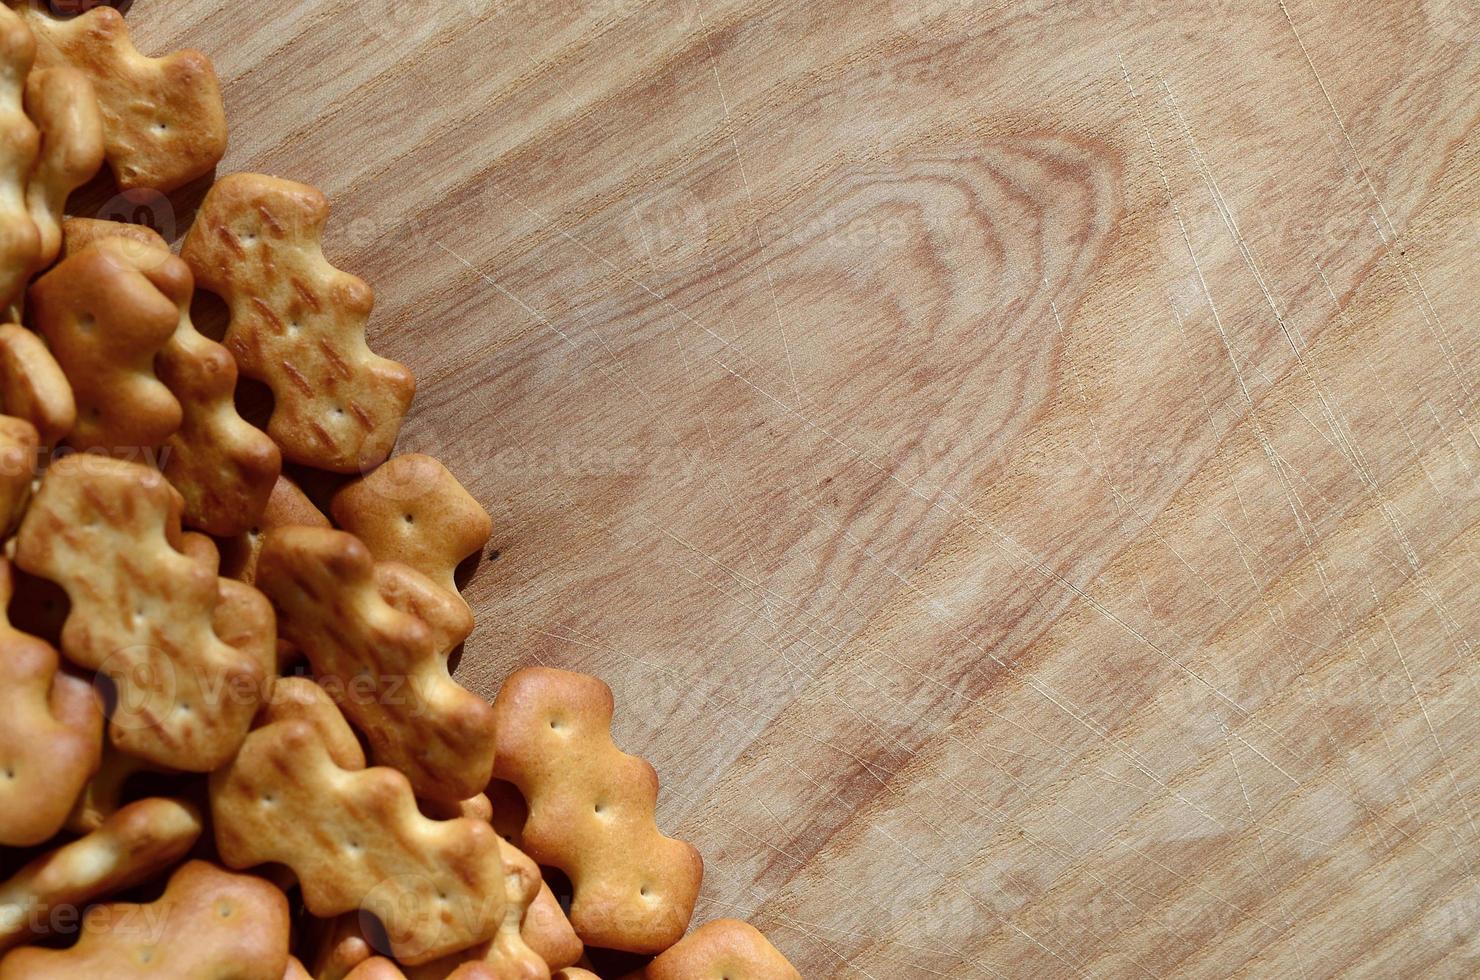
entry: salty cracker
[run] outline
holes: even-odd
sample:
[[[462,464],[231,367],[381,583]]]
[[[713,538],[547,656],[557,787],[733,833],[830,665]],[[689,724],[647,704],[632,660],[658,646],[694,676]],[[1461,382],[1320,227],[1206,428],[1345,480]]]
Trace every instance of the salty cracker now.
[[[40,236],[27,204],[26,189],[41,145],[38,131],[23,109],[25,84],[36,55],[36,44],[30,31],[19,15],[8,7],[0,6],[0,309],[12,308],[20,298],[28,278],[34,272],[40,247]]]
[[[723,918],[707,923],[658,956],[643,970],[629,976],[626,980],[800,980],[800,974],[761,932],[745,922]]]
[[[407,980],[439,980],[456,974],[457,969],[465,964],[482,963],[502,980],[550,980],[550,967],[542,957],[528,945],[521,932],[521,924],[538,895],[542,882],[539,869],[529,857],[508,843],[501,840],[500,845],[504,874],[505,913],[497,934],[489,941],[456,954],[405,971]]]
[[[330,521],[289,477],[280,475],[271,490],[264,509],[253,526],[242,533],[223,542],[222,558],[223,575],[250,584],[255,582],[257,562],[268,532],[276,528],[295,526],[331,528]]]
[[[34,69],[27,80],[24,107],[40,133],[40,149],[27,189],[28,209],[39,234],[39,252],[34,266],[39,269],[50,265],[61,251],[63,214],[69,194],[92,179],[102,166],[104,155],[103,123],[95,93],[86,76],[70,66]]]
[[[256,583],[277,609],[280,633],[307,656],[319,680],[370,743],[373,760],[404,772],[420,797],[454,803],[480,793],[492,773],[494,752],[493,707],[452,680],[433,631],[418,618],[393,609],[380,595],[372,555],[356,537],[341,531],[289,526],[270,532],[258,562]]]
[[[15,847],[32,846],[46,841],[62,828],[74,803],[99,766],[102,743],[102,709],[92,684],[59,671],[60,657],[50,645],[11,626],[6,613],[15,590],[12,563],[0,557],[0,771],[7,777],[0,781],[0,845]]]
[[[64,373],[41,338],[21,325],[0,325],[0,406],[6,414],[27,420],[35,427],[40,444],[50,449],[70,433],[76,421],[76,407],[71,387]]]
[[[62,220],[62,256],[69,257],[82,251],[89,246],[106,239],[122,239],[143,248],[151,248],[168,252],[169,246],[165,239],[155,230],[145,225],[93,218],[67,217]]]
[[[415,379],[404,366],[374,354],[365,341],[365,326],[373,306],[373,293],[365,282],[332,266],[322,254],[321,238],[330,207],[321,193],[312,187],[258,174],[236,174],[220,179],[203,201],[181,251],[201,286],[221,296],[231,313],[225,341],[245,375],[267,384],[275,398],[268,431],[290,461],[340,473],[361,472],[388,457],[415,392]]]
[[[67,440],[74,448],[110,453],[139,452],[160,446],[180,428],[182,405],[155,373],[156,357],[176,333],[180,311],[172,298],[190,290],[188,267],[171,257],[169,261],[125,247],[125,243],[105,240],[59,263],[31,286],[31,320],[42,335],[73,389],[78,419]]]
[[[162,897],[150,905],[119,903],[92,908],[84,919],[79,940],[72,948],[63,951],[32,948],[14,951],[0,962],[0,980],[45,976],[57,980],[79,980],[175,977],[197,980],[284,980],[289,961],[290,913],[286,895],[261,878],[227,872],[204,861],[191,861],[174,872]]]
[[[240,869],[275,861],[296,873],[308,912],[324,919],[359,910],[375,915],[385,927],[393,952],[402,963],[423,963],[491,939],[503,918],[502,870],[497,837],[489,826],[473,820],[432,821],[419,813],[411,786],[404,776],[389,768],[347,769],[336,763],[317,726],[302,718],[288,717],[251,732],[234,761],[210,777],[210,798],[217,845],[224,863]]]
[[[558,868],[568,875],[575,891],[569,918],[579,937],[588,945],[634,953],[658,953],[681,938],[692,915],[703,874],[702,858],[691,845],[662,836],[654,821],[659,779],[649,763],[621,752],[610,739],[613,699],[610,687],[594,677],[546,668],[529,668],[510,676],[495,701],[498,750],[496,776],[517,786],[530,808],[518,845],[538,863]]]
[[[210,60],[198,51],[181,50],[159,59],[144,56],[135,49],[121,13],[108,6],[99,6],[76,18],[61,21],[30,5],[24,15],[37,40],[36,62],[43,68],[70,66],[82,73],[93,84],[102,117],[106,158],[121,189],[148,188],[167,193],[211,172],[225,153],[228,128],[218,81]]]
[[[0,887],[0,952],[33,938],[50,923],[49,911],[58,907],[81,906],[148,880],[183,858],[202,833],[201,816],[193,806],[181,801],[157,798],[139,801],[118,811],[95,831],[34,860]],[[12,976],[51,975],[16,973]]]
[[[363,540],[377,560],[399,562],[413,567],[455,596],[458,592],[454,574],[460,563],[486,546],[492,532],[492,521],[487,512],[437,459],[423,454],[407,454],[391,459],[365,477],[347,485],[331,501],[331,513],[337,525]]]
[[[62,633],[62,650],[75,664],[107,675],[119,690],[109,727],[110,740],[118,748],[160,766],[190,772],[209,772],[228,762],[248,730],[268,678],[258,652],[229,646],[216,632],[213,619],[220,599],[217,575],[204,563],[177,550],[181,499],[160,473],[139,464],[88,455],[71,455],[51,465],[21,525],[15,561],[21,569],[61,585],[73,603]]]
[[[29,500],[38,460],[39,440],[35,427],[25,420],[9,416],[0,416],[0,536],[8,536],[18,523]]]

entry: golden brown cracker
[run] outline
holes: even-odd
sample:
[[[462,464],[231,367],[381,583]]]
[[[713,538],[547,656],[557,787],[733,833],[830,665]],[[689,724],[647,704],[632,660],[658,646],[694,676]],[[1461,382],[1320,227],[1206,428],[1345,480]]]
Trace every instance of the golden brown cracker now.
[[[99,768],[102,743],[102,708],[91,684],[61,672],[59,655],[48,643],[12,628],[6,612],[14,592],[12,565],[0,557],[0,845],[15,847],[39,845],[61,829],[80,793]]]
[[[89,246],[106,239],[122,239],[143,248],[150,248],[168,252],[169,246],[165,239],[155,230],[145,225],[81,217],[66,217],[61,221],[62,237],[62,256],[69,257],[82,251]]]
[[[69,434],[76,421],[76,407],[71,387],[64,373],[42,339],[26,328],[13,324],[0,325],[0,407],[6,414],[27,420],[36,428],[40,445],[51,448]]]
[[[373,292],[363,281],[330,265],[322,253],[321,238],[330,207],[315,188],[263,175],[236,173],[217,182],[202,204],[181,251],[202,286],[222,297],[232,313],[225,341],[245,375],[267,384],[275,398],[268,430],[291,461],[339,473],[361,472],[387,458],[415,392],[415,380],[404,366],[373,354],[365,340],[365,327],[373,305]]]
[[[189,290],[188,268],[174,258],[146,263],[111,240],[105,240],[67,259],[36,281],[30,291],[31,317],[72,387],[78,416],[68,441],[73,447],[118,455],[135,454],[160,446],[179,429],[183,417],[180,403],[155,373],[156,357],[176,333],[180,312],[171,297]]]
[[[210,772],[229,760],[246,734],[268,679],[256,654],[227,645],[213,628],[219,596],[218,578],[207,565],[178,551],[180,498],[159,473],[139,464],[78,454],[51,465],[20,529],[15,561],[21,569],[59,584],[73,603],[62,633],[62,649],[75,664],[107,675],[119,691],[108,729],[113,745],[155,764],[183,771]]]
[[[59,907],[79,907],[152,878],[183,858],[199,837],[202,829],[200,814],[188,803],[166,799],[146,799],[122,808],[91,833],[35,859],[0,887],[0,951],[43,935],[50,929],[50,911]],[[12,972],[12,976],[43,975]]]
[[[343,487],[332,500],[331,513],[337,525],[362,539],[378,561],[395,561],[415,568],[454,595],[458,592],[454,574],[460,563],[486,546],[493,530],[490,515],[438,460],[423,454],[409,454],[393,458],[363,478]]]
[[[270,493],[266,505],[255,524],[244,532],[222,543],[223,572],[226,576],[251,584],[255,582],[256,566],[267,532],[279,527],[302,526],[325,528],[332,527],[330,521],[288,476],[279,476]]]
[[[0,964],[0,980],[46,977],[56,980],[134,980],[138,978],[187,978],[191,980],[284,980],[289,960],[290,913],[286,896],[273,885],[257,877],[230,873],[203,861],[192,861],[179,868],[171,877],[163,896],[149,906],[119,903],[94,907],[85,917],[79,941],[67,951],[29,948],[11,952]]]
[[[635,980],[800,980],[800,974],[761,932],[743,921],[724,919],[707,923],[655,958],[646,968],[635,975]]]
[[[62,245],[62,218],[68,196],[95,176],[102,166],[104,155],[103,121],[93,86],[86,76],[68,65],[33,69],[26,84],[25,108],[40,134],[40,150],[27,187],[27,207],[39,234],[39,251],[34,267],[43,269],[57,259]]]
[[[25,112],[23,105],[25,85],[36,55],[36,44],[30,31],[19,15],[8,7],[0,7],[0,310],[10,309],[18,302],[30,275],[35,271],[41,238],[26,201],[26,189],[37,158],[40,142],[38,131]]]
[[[510,676],[496,699],[498,757],[496,775],[516,786],[528,803],[530,813],[522,831],[520,847],[540,864],[557,867],[569,876],[575,891],[569,920],[585,944],[633,953],[657,953],[675,943],[688,927],[702,878],[703,864],[698,852],[689,844],[662,836],[654,821],[658,784],[657,774],[647,762],[621,752],[610,739],[613,699],[609,687],[594,677],[546,668],[529,668]]]
[[[386,767],[350,771],[336,764],[317,727],[302,718],[291,717],[269,723],[250,734],[234,761],[211,777],[210,794],[217,846],[226,865],[244,869],[272,861],[286,866],[297,875],[308,912],[323,919],[363,909],[384,925],[396,959],[412,964],[430,961],[490,939],[503,919],[502,871],[497,836],[489,826],[473,820],[433,821],[421,815],[406,777]]]
[[[280,633],[307,656],[315,672],[348,717],[367,736],[375,762],[403,771],[420,797],[448,802],[462,801],[481,791],[492,772],[494,748],[493,712],[490,704],[452,681],[433,632],[420,619],[393,609],[379,594],[372,555],[356,537],[341,531],[289,526],[270,532],[258,562],[256,582],[277,609]]]
[[[213,171],[227,149],[227,128],[219,84],[209,58],[197,51],[181,50],[161,58],[145,57],[134,46],[121,13],[109,6],[98,6],[76,18],[61,20],[31,6],[24,15],[37,40],[36,63],[43,68],[70,66],[84,74],[94,87],[102,117],[106,158],[121,189],[148,188],[167,193]]]

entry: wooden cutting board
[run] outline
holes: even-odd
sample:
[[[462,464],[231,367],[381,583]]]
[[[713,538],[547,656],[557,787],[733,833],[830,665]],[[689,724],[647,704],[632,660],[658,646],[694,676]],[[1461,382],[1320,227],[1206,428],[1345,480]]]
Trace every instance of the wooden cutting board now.
[[[145,51],[201,46],[222,72],[233,129],[226,170],[262,170],[318,184],[336,203],[328,253],[378,287],[373,343],[416,370],[422,388],[402,446],[440,454],[496,517],[494,549],[469,584],[480,623],[459,672],[488,695],[513,667],[541,662],[600,674],[618,693],[620,741],[662,773],[662,826],[699,844],[709,865],[698,917],[743,916],[767,931],[808,977],[1469,976],[1480,970],[1480,663],[1480,437],[1477,433],[1480,9],[1467,0],[1218,0],[810,0],[260,0],[139,1],[129,13]],[[190,194],[166,218],[188,227]]]

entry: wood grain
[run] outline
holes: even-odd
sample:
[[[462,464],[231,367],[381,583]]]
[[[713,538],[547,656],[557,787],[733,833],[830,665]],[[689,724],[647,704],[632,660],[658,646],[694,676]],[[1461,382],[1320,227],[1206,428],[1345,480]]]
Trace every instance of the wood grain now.
[[[460,674],[489,695],[512,667],[538,662],[597,672],[617,689],[621,743],[653,759],[665,782],[660,819],[707,855],[701,919],[739,914],[765,929],[808,977],[1469,976],[1480,970],[1480,782],[1475,641],[1480,620],[1480,443],[1476,430],[1479,16],[1465,0],[1268,0],[1187,4],[1161,0],[671,0],[271,0],[136,4],[130,15],[145,50],[202,46],[222,71],[234,130],[226,170],[262,170],[318,184],[335,201],[329,255],[378,287],[374,343],[416,370],[422,389],[402,446],[440,454],[495,514],[497,559],[478,569],[468,593],[481,619]]]

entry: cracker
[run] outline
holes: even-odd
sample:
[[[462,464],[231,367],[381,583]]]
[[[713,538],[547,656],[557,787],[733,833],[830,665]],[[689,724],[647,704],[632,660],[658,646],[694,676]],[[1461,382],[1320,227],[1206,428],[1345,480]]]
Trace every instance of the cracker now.
[[[340,531],[289,526],[270,532],[258,562],[256,582],[277,609],[280,633],[307,656],[317,676],[369,742],[374,761],[403,771],[420,797],[454,803],[478,794],[491,776],[494,752],[494,718],[490,704],[452,681],[434,632],[418,618],[395,610],[382,599],[376,581],[375,564],[367,548],[354,536]]]
[[[80,792],[98,770],[102,743],[102,709],[91,684],[60,672],[59,655],[48,643],[12,628],[6,615],[14,590],[12,563],[0,557],[0,768],[0,845],[16,847],[38,845],[59,832]]]
[[[162,470],[183,497],[185,522],[214,535],[228,537],[245,532],[260,518],[281,471],[282,456],[270,436],[240,418],[234,401],[239,373],[234,359],[224,346],[200,334],[189,315],[194,283],[183,260],[159,252],[157,260],[178,269],[167,278],[175,291],[165,290],[178,310],[176,331],[160,352],[155,364],[158,377],[181,404],[182,418],[179,429],[167,440]]]
[[[336,763],[315,724],[292,716],[267,724],[250,734],[234,761],[210,777],[210,798],[216,842],[224,863],[239,870],[270,862],[284,864],[297,875],[308,912],[323,919],[359,910],[375,915],[386,928],[393,954],[404,963],[424,963],[491,939],[503,918],[504,902],[497,835],[486,825],[473,820],[433,821],[420,814],[407,778],[390,768],[346,769]]]
[[[577,967],[568,967],[557,971],[552,975],[552,980],[601,980],[596,974],[584,969]]]
[[[96,176],[104,159],[103,121],[92,85],[85,75],[68,66],[33,69],[27,81],[24,107],[40,133],[40,150],[27,187],[27,206],[40,238],[35,268],[46,268],[58,257],[62,243],[61,221],[68,196]]]
[[[7,7],[0,7],[0,309],[10,309],[20,298],[27,280],[35,269],[40,247],[40,236],[27,205],[26,188],[38,154],[40,141],[38,131],[23,110],[24,87],[36,55],[36,43],[20,16]]]
[[[521,925],[542,884],[539,869],[528,856],[506,842],[500,841],[504,874],[505,914],[497,934],[489,941],[459,953],[405,971],[407,980],[437,980],[456,975],[457,970],[467,964],[484,964],[494,976],[508,980],[549,980],[550,967],[526,942],[521,932]]]
[[[486,546],[493,530],[489,514],[439,461],[422,453],[397,456],[363,478],[343,487],[332,500],[331,513],[337,525],[362,539],[378,561],[396,561],[417,569],[453,595],[458,594],[454,575],[460,563]]]
[[[108,676],[119,690],[108,731],[113,745],[155,764],[182,771],[210,772],[229,760],[245,736],[268,678],[257,654],[228,645],[216,632],[213,621],[219,600],[218,578],[208,566],[178,551],[180,499],[161,474],[137,463],[75,454],[52,464],[20,528],[15,562],[21,569],[61,585],[73,603],[62,633],[62,648],[72,662]]]
[[[145,799],[120,810],[94,832],[38,858],[0,886],[0,952],[47,932],[51,910],[65,906],[80,906],[146,881],[181,859],[199,838],[202,828],[200,814],[188,803],[166,799]],[[39,975],[12,972],[11,976]]]
[[[800,980],[800,974],[766,938],[763,934],[745,922],[725,918],[707,923],[658,956],[643,970],[631,976],[627,980]]]
[[[245,375],[267,384],[275,398],[268,430],[290,461],[340,473],[360,473],[388,457],[415,392],[415,379],[404,366],[374,354],[365,341],[365,326],[373,306],[373,292],[365,282],[330,265],[321,251],[321,237],[330,206],[315,188],[263,175],[237,174],[221,179],[205,198],[181,250],[201,286],[221,296],[232,313],[225,340]]]
[[[548,885],[542,881],[538,893],[526,912],[521,928],[525,942],[554,970],[574,966],[584,954],[584,945],[576,934],[558,900]]]
[[[42,339],[31,331],[14,324],[0,325],[0,406],[6,414],[27,420],[35,427],[41,446],[53,447],[70,433],[76,421],[76,407],[71,387],[62,370]]]
[[[39,440],[35,427],[23,419],[0,415],[0,537],[8,536],[18,523],[30,497],[38,460]]]
[[[61,221],[62,237],[62,256],[69,257],[104,239],[122,239],[142,247],[169,251],[169,245],[159,233],[146,225],[80,217],[66,217]]]
[[[140,254],[110,240],[99,243],[59,263],[32,286],[30,296],[32,322],[45,339],[72,388],[77,405],[77,421],[67,441],[77,449],[97,449],[109,454],[136,454],[161,445],[179,429],[183,417],[180,403],[155,373],[155,359],[176,332],[180,312],[171,297],[189,290],[187,267],[175,260],[143,262]]]
[[[69,20],[59,20],[31,6],[24,15],[37,40],[36,62],[40,67],[72,66],[94,85],[103,122],[105,156],[121,189],[148,188],[167,193],[212,172],[226,151],[227,129],[219,82],[209,59],[198,51],[182,50],[158,59],[143,56],[134,46],[121,13],[105,4]]]
[[[80,938],[72,948],[62,951],[31,948],[11,952],[0,964],[0,980],[45,976],[54,980],[128,980],[163,977],[226,980],[284,980],[289,961],[290,913],[285,894],[260,878],[226,872],[204,861],[191,861],[174,872],[162,897],[148,906],[120,903],[92,908],[84,919]]]
[[[330,521],[288,476],[279,476],[268,497],[265,507],[254,525],[241,534],[222,543],[223,575],[251,584],[255,582],[257,562],[268,531],[279,527],[302,526],[325,528],[332,527]]]
[[[569,920],[585,944],[633,953],[658,953],[682,937],[693,911],[703,873],[702,859],[692,845],[662,836],[654,821],[659,778],[649,763],[620,752],[609,734],[614,704],[610,687],[594,677],[546,668],[529,668],[510,676],[496,699],[498,758],[496,776],[515,785],[528,803],[530,813],[522,831],[520,847],[542,865],[557,867],[568,875],[575,891]]]

